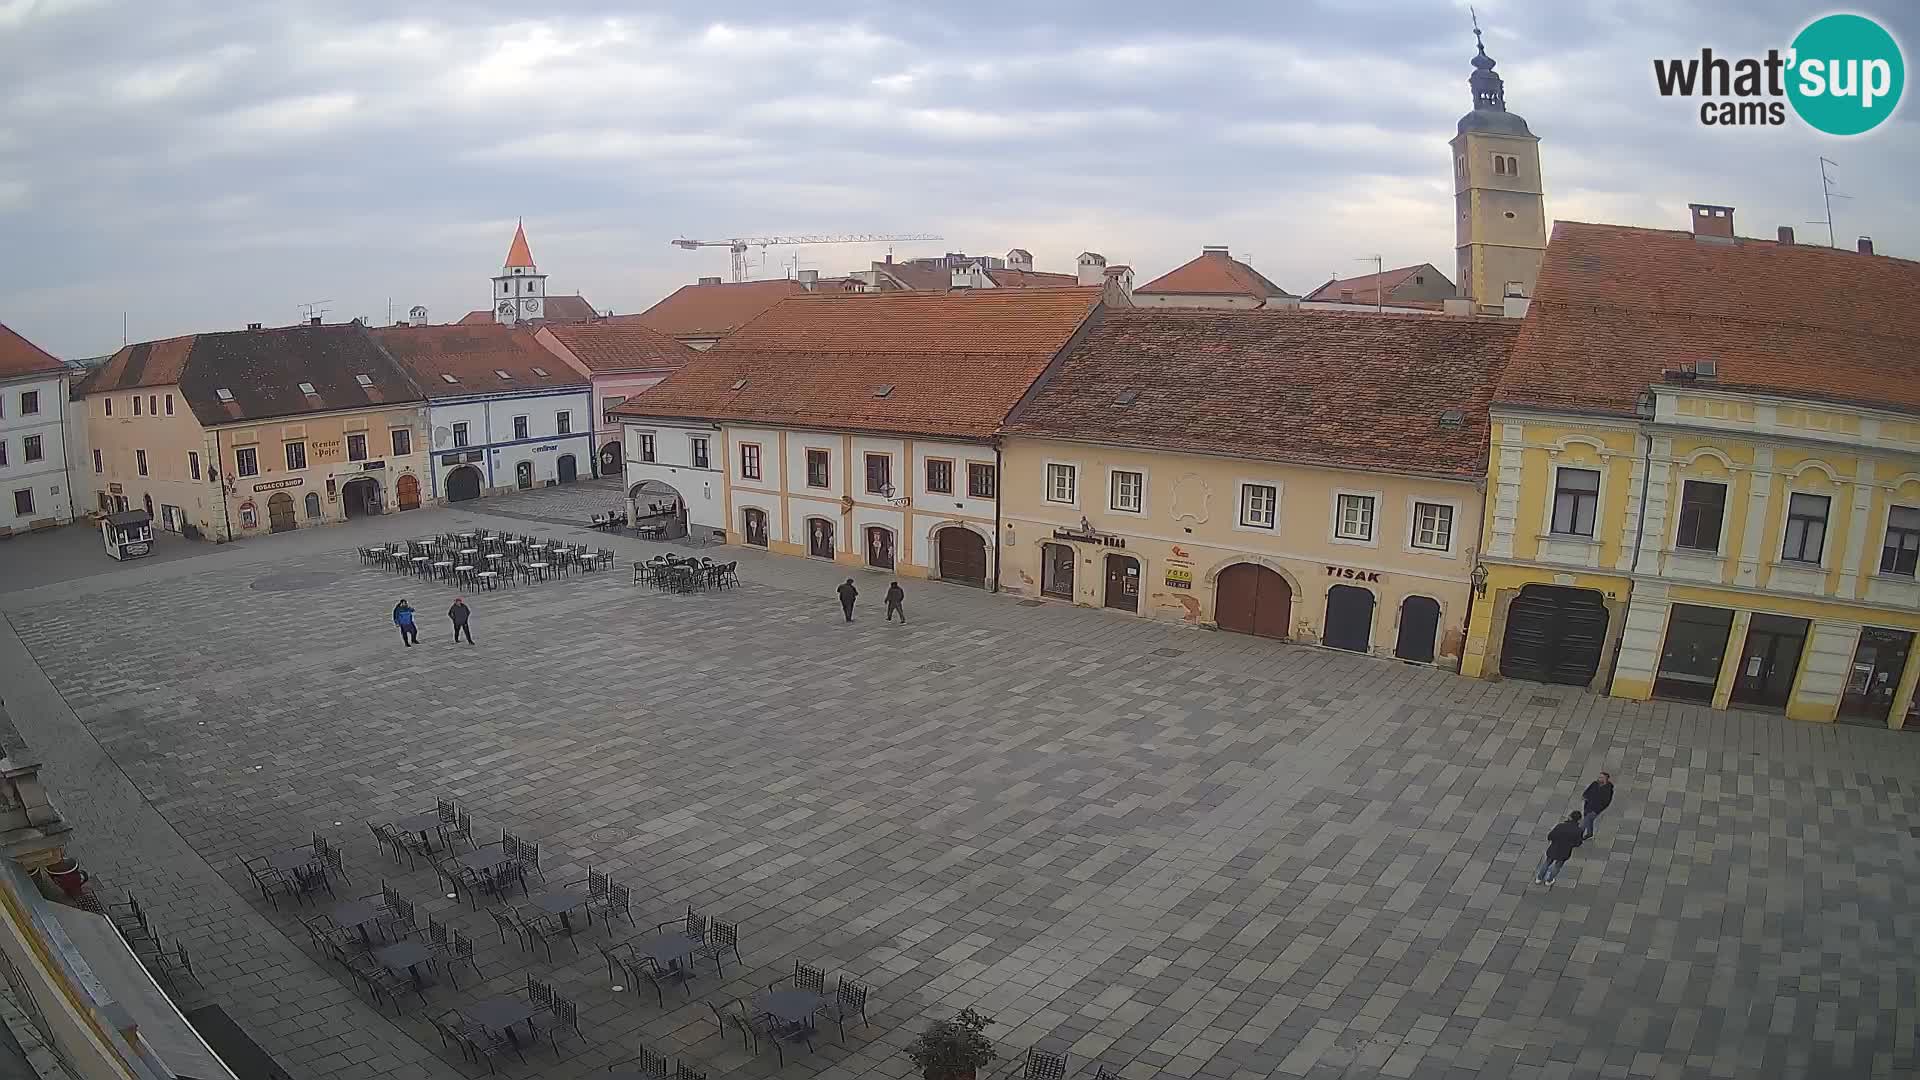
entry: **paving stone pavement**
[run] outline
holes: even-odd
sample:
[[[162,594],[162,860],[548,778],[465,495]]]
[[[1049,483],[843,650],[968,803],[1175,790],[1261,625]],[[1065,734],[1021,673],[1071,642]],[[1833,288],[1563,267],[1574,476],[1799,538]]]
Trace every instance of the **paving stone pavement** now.
[[[925,1017],[979,1004],[1009,1059],[1033,1045],[1070,1051],[1082,1076],[1103,1062],[1129,1077],[1906,1077],[1919,1068],[1920,962],[1915,956],[1920,738],[1468,680],[1421,668],[910,581],[907,628],[879,621],[880,577],[854,572],[868,603],[847,627],[831,594],[843,568],[735,550],[746,585],[728,593],[667,597],[629,585],[628,559],[661,547],[570,528],[576,507],[546,491],[234,545],[215,558],[109,567],[102,575],[1,595],[0,675],[27,738],[50,759],[53,785],[102,879],[154,898],[212,973],[208,987],[302,1077],[449,1076],[459,1056],[442,1051],[424,1016],[543,974],[581,1001],[587,1041],[562,1062],[544,1048],[507,1072],[584,1078],[647,1042],[725,1075],[908,1076],[900,1050]],[[539,843],[553,883],[602,867],[635,884],[638,923],[668,921],[688,905],[742,921],[745,959],[667,1003],[609,990],[599,925],[550,961],[499,939],[489,918],[439,897],[430,873],[379,860],[362,822],[431,807],[436,795],[464,800],[485,832],[504,826]],[[247,892],[241,859],[303,841],[314,828],[346,839],[354,892],[375,892],[381,876],[481,939],[484,986],[441,987],[397,1020],[380,1019],[298,946],[296,913],[266,909]],[[453,646],[439,614],[450,591],[359,566],[351,546],[460,524],[534,531],[617,548],[619,570],[473,597],[477,647]],[[800,957],[874,986],[873,1025],[776,1065],[717,1035],[703,1003],[766,985]],[[1621,797],[1551,891],[1528,885],[1549,828],[1597,768],[1614,772]],[[401,594],[421,610],[423,648],[402,650],[387,614]]]

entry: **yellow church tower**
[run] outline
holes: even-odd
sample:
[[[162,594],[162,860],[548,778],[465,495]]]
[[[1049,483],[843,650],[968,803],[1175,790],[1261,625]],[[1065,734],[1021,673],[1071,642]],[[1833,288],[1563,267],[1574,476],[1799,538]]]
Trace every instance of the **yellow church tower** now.
[[[1547,241],[1538,142],[1522,117],[1506,110],[1502,79],[1495,72],[1495,61],[1486,54],[1476,26],[1477,51],[1470,80],[1474,108],[1458,122],[1456,137],[1452,141],[1456,195],[1456,280],[1460,295],[1470,299],[1475,314],[1500,314],[1509,294],[1532,298]]]

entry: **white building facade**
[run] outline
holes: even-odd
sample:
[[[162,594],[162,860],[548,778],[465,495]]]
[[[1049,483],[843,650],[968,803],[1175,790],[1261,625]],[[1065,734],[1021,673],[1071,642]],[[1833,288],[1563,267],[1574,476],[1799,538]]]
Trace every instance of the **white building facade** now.
[[[586,384],[543,390],[431,398],[428,410],[434,462],[432,495],[438,499],[455,502],[490,494],[570,482],[591,474],[593,422],[591,395]]]
[[[63,365],[56,369],[0,378],[0,536],[69,522],[75,514],[68,477],[67,419],[68,371]]]

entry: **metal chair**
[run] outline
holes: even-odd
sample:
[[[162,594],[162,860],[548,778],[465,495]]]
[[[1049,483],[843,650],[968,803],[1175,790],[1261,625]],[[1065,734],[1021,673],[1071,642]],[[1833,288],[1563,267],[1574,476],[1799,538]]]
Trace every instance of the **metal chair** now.
[[[336,896],[325,868],[320,865],[309,865],[292,870],[293,893],[303,900],[309,899],[323,888],[331,898]]]
[[[682,986],[683,990],[690,999],[691,993],[689,980],[678,978],[677,973],[664,970],[650,957],[635,957],[629,964],[628,970],[643,979],[655,989],[659,1005],[664,1009],[664,989],[667,984],[677,982]]]
[[[377,925],[384,936],[391,940],[396,941],[410,937],[418,930],[415,920],[414,906],[411,901],[395,893],[388,893],[386,897],[386,911],[377,918]]]
[[[184,943],[176,942],[175,947],[175,960],[172,966],[175,976],[183,975],[193,981],[195,985],[204,988],[204,984],[198,978],[193,968],[188,950]]]
[[[452,953],[448,962],[448,972],[457,989],[457,979],[453,974],[456,963],[464,962],[473,970],[477,980],[484,977],[478,970],[473,941],[457,928],[452,931]]]
[[[514,854],[514,860],[523,870],[530,870],[539,877],[543,884],[547,883],[540,865],[539,844],[522,841],[517,841],[517,850]]]
[[[583,1042],[587,1041],[579,1027],[577,1007],[573,1000],[553,993],[549,1007],[553,1020],[547,1031],[550,1043],[555,1047],[556,1059],[560,1058],[559,1038],[564,1033],[569,1033]]]
[[[628,922],[630,926],[635,926],[630,904],[630,892],[626,885],[617,881],[609,880],[607,898],[600,909],[610,934],[612,933],[612,916],[617,915]]]
[[[526,949],[526,942],[518,922],[508,913],[497,910],[490,910],[489,913],[496,925],[499,935],[500,942],[504,943],[506,934],[510,932],[514,934],[522,949]]]
[[[865,1009],[869,990],[867,986],[842,974],[837,981],[833,1005],[833,1014],[841,1035],[841,1043],[845,1044],[845,1022],[850,1015],[858,1015],[863,1026],[871,1026]]]
[[[337,848],[328,845],[321,853],[325,868],[333,876],[351,885],[351,880],[344,870],[342,852]]]
[[[1093,1080],[1123,1080],[1120,1073],[1101,1064],[1098,1068]]]
[[[542,1009],[551,1009],[554,997],[552,985],[529,974],[526,978],[526,994],[528,1002]]]
[[[795,988],[801,990],[823,995],[825,994],[824,971],[796,960],[793,974],[791,979]]]
[[[495,1073],[493,1059],[510,1050],[525,1063],[525,1059],[517,1044],[512,1042],[502,1033],[469,1025],[462,1029],[462,1039],[472,1060],[486,1062],[489,1076]]]
[[[1061,1080],[1065,1076],[1068,1058],[1065,1053],[1055,1053],[1037,1048],[1030,1048],[1026,1060],[1024,1070],[1021,1075],[1021,1080]]]
[[[723,974],[722,956],[730,951],[741,963],[738,941],[738,924],[726,922],[717,918],[709,920],[704,942],[695,949],[695,958],[704,957],[712,959],[716,965],[716,974]]]
[[[725,1011],[714,1000],[709,1000],[705,1003],[714,1016],[719,1033],[724,1038],[729,1021],[739,1030],[743,1041],[743,1049],[750,1049],[751,1041],[755,1036],[753,1029],[752,1018],[744,1003],[738,997],[726,999],[733,1005],[733,1012]]]
[[[694,1069],[683,1058],[677,1064],[673,1080],[708,1080],[708,1072]]]
[[[452,1045],[462,1050],[463,1059],[468,1057],[463,1020],[457,1011],[451,1010],[429,1019],[444,1045]]]
[[[609,1071],[625,1070],[653,1080],[671,1080],[671,1066],[667,1056],[650,1050],[643,1045],[638,1048],[638,1057],[628,1065],[610,1065]]]
[[[536,942],[545,948],[549,962],[552,958],[551,942],[556,938],[567,941],[578,956],[578,948],[571,935],[564,932],[555,919],[543,912],[530,913],[518,908],[509,908],[510,914],[522,934],[524,945],[529,951]]]
[[[471,849],[473,845],[471,829],[471,815],[467,811],[456,808],[453,804],[442,802],[439,812],[441,820],[437,830],[441,836],[444,844],[451,850],[457,841],[465,840]]]

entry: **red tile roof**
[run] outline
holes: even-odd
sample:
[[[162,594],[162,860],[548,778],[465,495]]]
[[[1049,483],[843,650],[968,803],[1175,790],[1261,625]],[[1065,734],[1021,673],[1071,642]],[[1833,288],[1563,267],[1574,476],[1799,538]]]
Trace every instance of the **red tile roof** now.
[[[783,299],[805,294],[806,290],[796,281],[784,279],[748,282],[685,285],[639,315],[640,320],[657,331],[680,338],[718,338],[734,332]]]
[[[531,329],[496,325],[459,325],[451,326],[394,326],[375,331],[375,337],[391,357],[405,368],[428,398],[464,397],[476,394],[586,386],[589,381],[537,342]],[[445,376],[451,375],[458,381],[449,384]],[[500,378],[498,371],[507,371],[508,378]]]
[[[516,225],[516,230],[503,267],[509,268],[534,268],[534,263],[524,231],[523,222]]]
[[[1263,299],[1293,296],[1248,265],[1233,258],[1225,251],[1207,250],[1191,261],[1134,290],[1137,294],[1242,295]]]
[[[615,412],[626,417],[673,417],[975,439],[988,439],[1034,380],[1100,304],[1102,288],[807,294],[781,302],[684,368],[626,402]]]
[[[1559,410],[1633,416],[1638,395],[1662,380],[1663,370],[1706,359],[1716,362],[1718,378],[1697,385],[1794,396],[1920,414],[1920,262],[1808,245],[1782,245],[1768,240],[1703,241],[1686,232],[1561,221],[1556,224],[1515,355],[1496,397],[1497,402]]]
[[[1427,268],[1427,264],[1418,264],[1373,274],[1344,279],[1330,279],[1303,298],[1310,301],[1347,302],[1342,293],[1352,292],[1351,303],[1376,303],[1376,293],[1384,293],[1383,303],[1393,303],[1392,294],[1417,273]]]
[[[1519,331],[1517,321],[1305,310],[1239,311],[1153,308],[1105,313],[1009,419],[1003,430],[1015,434],[1341,467],[1455,477],[1484,475],[1488,440],[1488,400]],[[1461,413],[1458,427],[1442,421],[1450,409]]]
[[[551,326],[545,330],[576,359],[594,373],[606,373],[674,369],[684,366],[700,354],[678,340],[649,327],[637,316],[624,316]]]
[[[952,286],[952,269],[946,266],[909,263],[882,264],[877,267],[906,289],[937,292],[950,290]]]
[[[1078,278],[1076,274],[1017,270],[1013,269],[989,269],[987,274],[999,287],[1024,288],[1047,287],[1078,287]]]
[[[124,346],[85,376],[77,392],[87,394],[144,387],[173,385],[179,382],[195,339],[194,334],[178,337]]]
[[[599,316],[599,312],[579,295],[561,295],[545,297],[542,319],[531,321],[540,324],[585,321]],[[493,309],[478,309],[465,314],[455,325],[497,324]]]
[[[65,364],[19,335],[4,324],[0,324],[0,378],[66,370]]]

